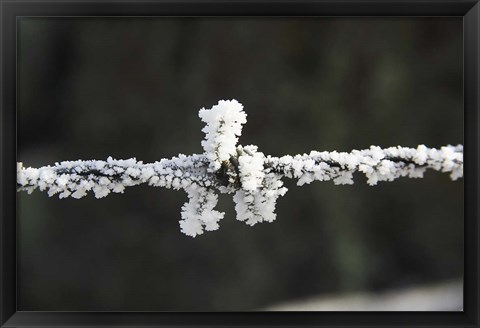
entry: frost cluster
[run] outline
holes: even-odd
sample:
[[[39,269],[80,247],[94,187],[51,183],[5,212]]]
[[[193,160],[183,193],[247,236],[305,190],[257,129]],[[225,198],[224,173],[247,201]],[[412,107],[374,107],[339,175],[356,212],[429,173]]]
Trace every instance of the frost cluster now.
[[[373,145],[368,149],[345,152],[312,151],[308,154],[278,157],[266,156],[254,145],[246,146],[237,145],[242,126],[246,121],[246,115],[241,104],[235,100],[220,101],[210,109],[200,109],[199,116],[206,125],[202,131],[207,135],[202,142],[204,154],[182,155],[148,164],[135,159],[117,160],[110,157],[105,161],[97,160],[66,161],[39,168],[24,167],[22,163],[17,163],[17,190],[24,190],[30,193],[37,188],[51,196],[81,198],[91,191],[99,199],[112,193],[123,193],[125,188],[144,183],[153,186],[186,191],[188,198],[181,211],[180,229],[184,234],[194,237],[206,231],[217,230],[224,213],[215,210],[219,193],[233,194],[237,219],[252,226],[260,222],[272,222],[276,219],[275,208],[277,199],[286,193],[282,177],[296,179],[299,186],[316,181],[331,181],[335,184],[354,184],[353,175],[357,171],[366,175],[368,185],[375,185],[381,181],[392,181],[400,177],[421,178],[427,169],[448,173],[453,181],[463,177],[463,145],[447,146],[436,149],[420,145],[416,148],[400,147],[381,148]]]
[[[238,148],[239,176],[241,184],[241,188],[235,192],[233,199],[236,204],[235,209],[237,213],[237,220],[244,221],[251,226],[262,221],[272,222],[276,219],[275,209],[277,197],[285,195],[287,188],[283,187],[281,179],[282,175],[277,173],[272,172],[272,168],[265,167],[265,157],[263,153],[257,151],[257,146],[247,146],[243,148],[240,145]]]
[[[236,145],[238,141],[238,137],[241,135],[242,125],[246,123],[246,114],[243,110],[243,106],[237,100],[220,100],[218,104],[209,109],[202,108],[199,112],[199,116],[206,125],[202,130],[206,135],[205,138],[201,143],[207,157],[211,162],[210,171],[216,171],[220,168],[223,161],[227,161],[236,153]]]
[[[208,231],[217,230],[219,227],[218,221],[224,217],[224,213],[214,210],[218,200],[218,196],[213,189],[202,187],[193,184],[185,189],[189,197],[189,201],[183,205],[181,215],[182,219],[180,222],[181,231],[186,235],[194,237],[203,233],[204,228]]]

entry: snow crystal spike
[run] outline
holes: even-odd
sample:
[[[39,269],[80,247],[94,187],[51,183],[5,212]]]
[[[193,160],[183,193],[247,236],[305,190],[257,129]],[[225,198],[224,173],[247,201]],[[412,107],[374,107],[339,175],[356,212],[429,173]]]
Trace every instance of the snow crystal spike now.
[[[449,145],[436,149],[420,145],[416,148],[397,146],[383,149],[377,146],[371,146],[367,149],[349,152],[325,152],[312,151],[308,154],[277,157],[265,156],[255,145],[245,146],[237,145],[246,116],[242,105],[236,100],[222,100],[210,109],[200,109],[199,116],[206,125],[202,130],[206,134],[202,144],[204,154],[183,155],[150,163],[144,163],[133,158],[126,160],[116,160],[109,156],[106,161],[89,160],[66,161],[38,168],[24,167],[22,162],[17,163],[17,191],[32,192],[36,189],[47,192],[50,197],[58,193],[60,198],[70,197],[81,198],[91,191],[99,199],[112,193],[123,193],[126,187],[147,183],[151,186],[186,190],[189,200],[182,207],[180,226],[182,233],[194,237],[206,231],[217,230],[224,214],[215,210],[219,193],[233,194],[238,220],[251,225],[261,222],[273,222],[277,216],[274,211],[278,197],[283,196],[287,190],[283,185],[283,178],[298,179],[297,186],[317,181],[332,181],[336,184],[353,184],[353,173],[358,172],[364,173],[370,186],[382,181],[392,181],[400,177],[421,178],[427,169],[448,173],[453,181],[463,177],[463,145]]]

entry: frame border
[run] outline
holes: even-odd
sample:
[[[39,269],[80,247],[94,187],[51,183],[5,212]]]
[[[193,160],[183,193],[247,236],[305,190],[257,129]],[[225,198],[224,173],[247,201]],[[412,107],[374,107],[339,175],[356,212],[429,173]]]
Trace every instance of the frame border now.
[[[239,327],[253,326],[310,327],[366,326],[457,327],[479,327],[479,248],[478,194],[479,178],[478,171],[480,134],[478,129],[480,121],[479,108],[480,73],[479,69],[480,47],[480,0],[259,0],[150,0],[146,1],[122,0],[102,0],[94,2],[87,0],[29,0],[0,0],[0,105],[0,213],[0,327],[51,327],[55,326],[84,327],[100,326],[105,327],[165,327],[196,326]],[[465,210],[464,253],[465,257],[464,292],[464,312],[459,312],[52,312],[17,311],[16,287],[17,283],[16,270],[16,41],[17,17],[24,16],[241,16],[380,16],[463,16],[464,30],[464,94],[465,178]]]

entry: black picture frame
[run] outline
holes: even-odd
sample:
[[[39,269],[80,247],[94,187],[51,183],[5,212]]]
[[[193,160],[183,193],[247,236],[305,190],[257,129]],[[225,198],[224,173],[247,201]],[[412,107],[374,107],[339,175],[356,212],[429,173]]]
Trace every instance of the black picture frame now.
[[[225,326],[277,326],[288,327],[307,326],[314,327],[343,326],[407,326],[478,327],[480,321],[478,272],[479,256],[478,191],[479,180],[478,171],[479,111],[480,5],[477,0],[425,0],[411,1],[315,0],[305,1],[283,0],[241,1],[229,0],[135,1],[131,0],[95,1],[16,1],[0,0],[1,42],[1,86],[0,90],[1,106],[0,130],[1,134],[0,181],[1,234],[0,247],[1,260],[0,283],[0,327],[53,327],[64,326],[75,327],[112,326],[133,327]],[[216,313],[200,312],[40,312],[18,311],[16,296],[17,277],[16,271],[16,113],[16,25],[19,16],[464,16],[464,46],[465,188],[465,247],[464,312],[220,312]]]

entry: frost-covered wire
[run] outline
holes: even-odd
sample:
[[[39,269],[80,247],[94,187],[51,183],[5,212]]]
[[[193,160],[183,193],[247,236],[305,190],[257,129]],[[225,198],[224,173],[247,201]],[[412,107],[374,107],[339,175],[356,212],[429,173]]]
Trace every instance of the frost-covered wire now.
[[[420,145],[416,148],[411,148],[398,146],[383,149],[377,146],[372,146],[368,149],[362,150],[354,150],[349,153],[335,151],[325,152],[312,151],[308,154],[278,157],[267,157],[264,166],[272,167],[274,172],[279,172],[289,178],[298,179],[297,186],[314,181],[325,181],[332,180],[336,184],[353,184],[353,173],[357,171],[366,175],[368,185],[375,185],[380,181],[392,181],[400,177],[421,178],[427,169],[448,173],[453,181],[463,177],[463,145],[451,146],[444,146],[439,149],[428,148],[424,145]]]
[[[278,198],[288,191],[283,185],[283,178],[296,179],[299,186],[316,181],[331,181],[335,184],[353,184],[353,173],[358,172],[365,174],[368,185],[375,185],[380,181],[392,181],[400,177],[421,178],[427,169],[448,173],[453,181],[463,176],[463,145],[444,146],[439,149],[429,148],[423,145],[413,148],[397,146],[383,149],[377,146],[349,152],[325,152],[312,151],[308,154],[278,157],[266,156],[253,145],[243,147],[237,144],[241,131],[241,125],[247,121],[242,105],[235,100],[221,101],[210,109],[201,109],[199,115],[207,125],[202,131],[207,135],[202,142],[204,154],[182,155],[148,164],[135,159],[117,160],[110,157],[105,161],[97,160],[66,161],[38,168],[24,167],[22,163],[17,163],[17,191],[26,190],[29,194],[36,189],[47,192],[49,196],[81,198],[91,192],[99,199],[111,193],[124,193],[124,188],[145,183],[152,186],[186,191],[189,200],[182,208],[180,224],[181,231],[187,235],[194,237],[206,231],[217,230],[224,213],[215,210],[219,193],[233,194],[237,219],[252,226],[262,221],[271,222],[276,219],[275,206]]]

